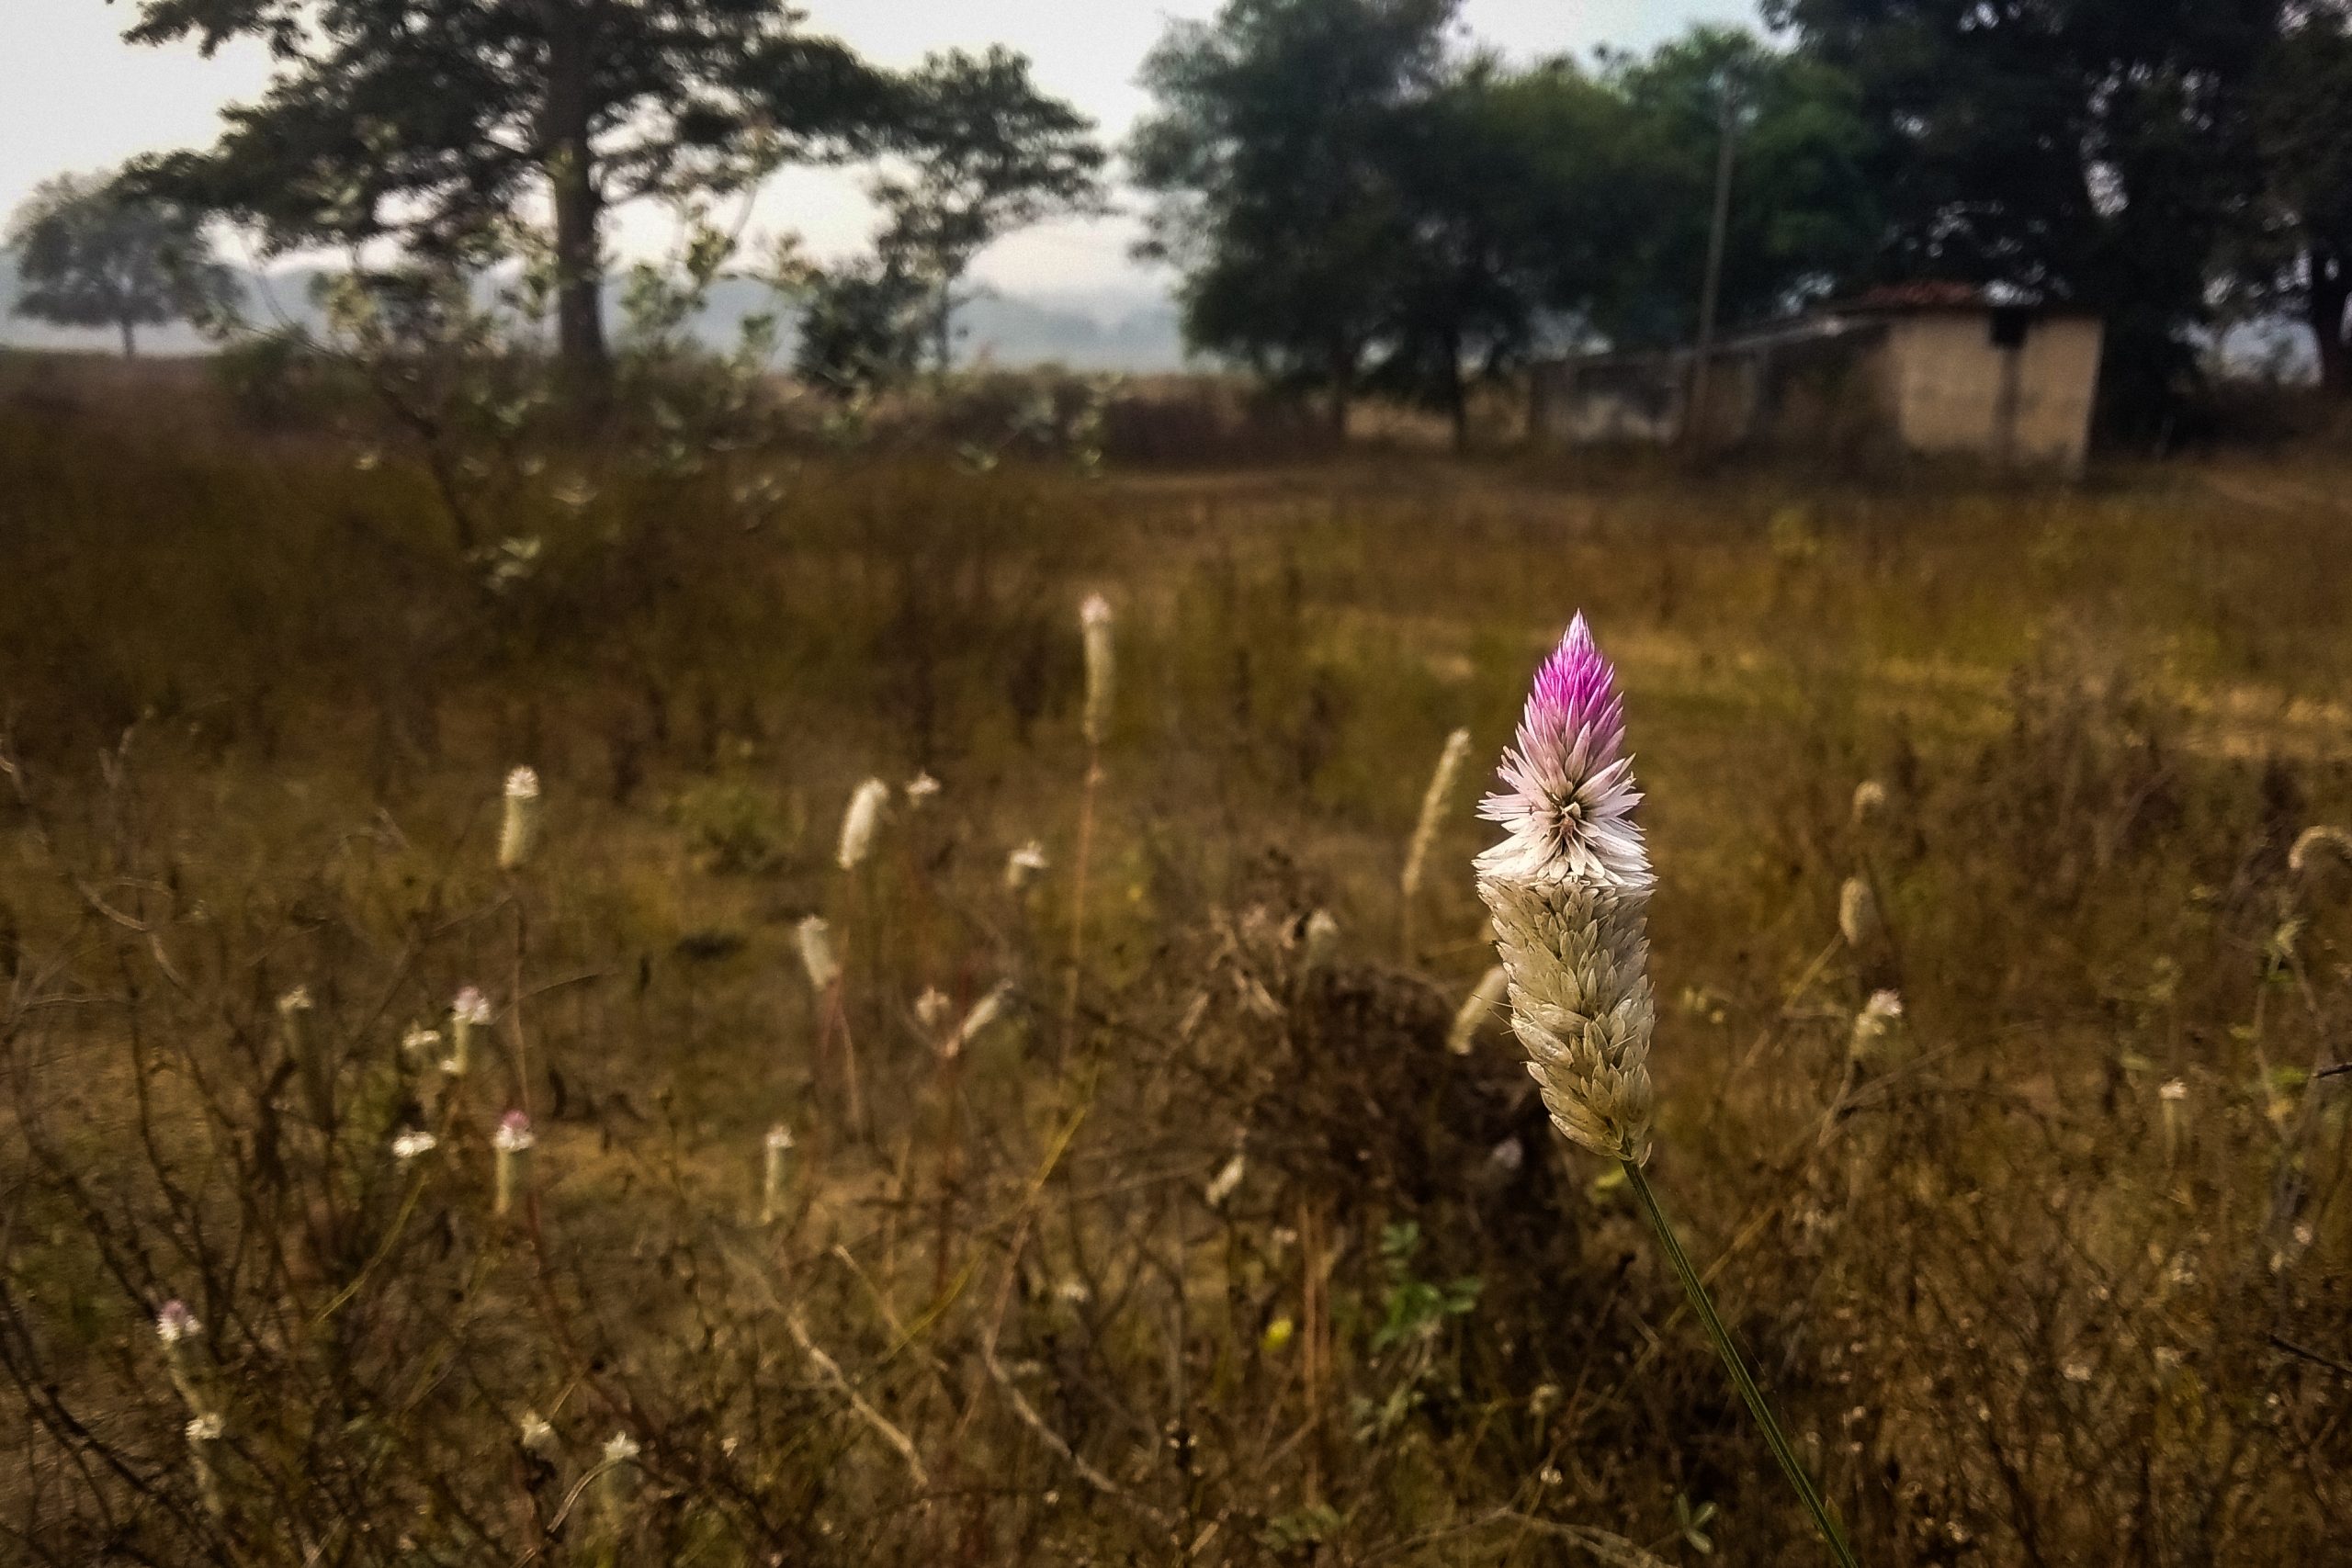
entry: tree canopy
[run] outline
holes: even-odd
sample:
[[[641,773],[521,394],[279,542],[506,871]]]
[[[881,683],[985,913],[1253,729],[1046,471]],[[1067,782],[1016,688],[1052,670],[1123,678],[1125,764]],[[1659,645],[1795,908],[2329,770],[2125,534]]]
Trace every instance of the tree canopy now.
[[[2143,428],[2160,420],[2166,393],[2190,370],[2192,329],[2206,320],[2215,265],[2233,234],[2257,219],[2264,181],[2255,111],[2256,84],[2290,12],[2282,0],[1775,0],[1767,15],[1792,27],[1803,51],[1850,79],[1882,142],[1868,175],[1887,207],[1888,230],[1871,270],[1882,278],[1930,276],[2006,286],[2099,311],[2109,325],[2105,403],[2111,422]]]
[[[144,198],[122,187],[112,176],[63,175],[41,184],[14,216],[7,235],[7,247],[15,252],[21,290],[14,307],[16,313],[60,325],[111,328],[119,333],[126,357],[137,353],[137,328],[207,317],[233,306],[237,293],[232,274],[215,260],[200,214],[169,202]]]
[[[1139,184],[1160,197],[1146,251],[1178,266],[1185,328],[1193,344],[1329,395],[1336,417],[1359,386],[1399,393],[1449,411],[1461,433],[1468,379],[1503,370],[1549,337],[1654,344],[1687,335],[1697,309],[1726,94],[1734,99],[1742,161],[1724,307],[1735,321],[1764,316],[1858,265],[1878,235],[1876,202],[1861,171],[1872,139],[1846,81],[1814,62],[1773,52],[1742,33],[1703,29],[1646,59],[1608,55],[1594,71],[1560,59],[1518,72],[1457,40],[1453,0],[1232,0],[1212,23],[1176,23],[1146,64],[1145,81],[1159,101],[1129,149]]]
[[[614,206],[645,197],[682,198],[743,188],[786,163],[838,160],[889,150],[954,156],[984,123],[1004,128],[984,167],[998,172],[1038,138],[1067,152],[1084,123],[1036,88],[1012,56],[945,56],[910,74],[868,64],[838,40],[806,30],[803,14],[779,0],[139,0],[133,42],[193,39],[207,51],[241,35],[266,39],[277,70],[264,99],[226,111],[227,130],[213,149],[160,159],[143,172],[149,187],[252,223],[274,247],[390,240],[424,262],[462,266],[499,253],[513,223],[541,201],[551,215],[559,334],[566,362],[594,374],[607,356],[601,316],[604,217]]]

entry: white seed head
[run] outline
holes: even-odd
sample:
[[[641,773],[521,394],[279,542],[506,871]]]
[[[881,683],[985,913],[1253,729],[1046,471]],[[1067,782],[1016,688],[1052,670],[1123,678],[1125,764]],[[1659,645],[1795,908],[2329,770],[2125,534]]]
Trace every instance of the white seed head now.
[[[831,941],[829,922],[820,916],[811,914],[798,922],[797,932],[802,959],[812,989],[821,995],[829,990],[839,977],[840,969]]]
[[[1214,1177],[1204,1190],[1204,1198],[1210,1208],[1220,1208],[1238,1188],[1246,1174],[1246,1159],[1243,1153],[1237,1151]]]
[[[1084,600],[1080,613],[1085,670],[1085,699],[1082,718],[1083,733],[1090,745],[1100,746],[1106,736],[1114,695],[1114,651],[1113,613],[1109,601],[1097,592]]]
[[[1008,891],[1016,894],[1023,892],[1046,872],[1049,863],[1041,843],[1033,840],[1014,850],[1008,857],[1004,874],[1004,886]]]
[[[2290,852],[2289,864],[2291,871],[2300,874],[2309,869],[2316,854],[2323,850],[2331,851],[2347,863],[2352,863],[2352,834],[2338,827],[2321,825],[2306,829],[2296,840]]]
[[[947,995],[935,987],[926,987],[918,997],[914,1004],[914,1012],[919,1022],[926,1032],[936,1032],[946,1021],[952,1003]]]
[[[410,1130],[396,1135],[390,1142],[390,1152],[398,1162],[405,1164],[429,1152],[439,1145],[437,1137],[431,1133],[419,1130]]]
[[[277,1005],[280,1015],[291,1025],[295,1023],[298,1015],[306,1014],[314,1009],[313,999],[307,987],[297,985],[278,997]]]
[[[2188,1088],[2183,1080],[2176,1078],[2164,1083],[2158,1091],[2160,1100],[2170,1102],[2177,1102],[2185,1100],[2188,1095]]]
[[[943,1048],[943,1055],[951,1058],[958,1055],[1001,1019],[1013,991],[1010,981],[1003,981],[995,986],[973,1006],[952,1038]]]
[[[535,771],[528,767],[516,767],[508,773],[503,790],[504,809],[497,852],[497,863],[500,870],[512,871],[525,867],[533,853],[538,833],[540,810],[540,783]]]
[[[942,786],[939,781],[926,773],[921,773],[904,785],[902,794],[910,807],[920,808],[940,794]]]
[[[1868,882],[1859,876],[1849,876],[1840,887],[1838,919],[1839,932],[1849,947],[1858,951],[1871,945],[1880,939],[1883,930],[1875,897]]]
[[[854,870],[868,856],[888,801],[889,786],[878,778],[869,778],[856,787],[842,819],[837,855],[838,865],[844,871]]]
[[[616,1465],[625,1464],[637,1459],[642,1451],[639,1443],[626,1431],[615,1432],[604,1447],[603,1457],[607,1464]]]
[[[1857,827],[1864,826],[1876,818],[1888,805],[1889,795],[1886,787],[1877,780],[1866,779],[1857,784],[1852,796],[1850,815],[1851,823]]]
[[[1447,1047],[1455,1055],[1468,1055],[1472,1050],[1478,1033],[1505,998],[1508,988],[1508,973],[1502,965],[1497,964],[1489,969],[1459,1010],[1448,1035]]]
[[[1647,1062],[1656,1013],[1647,972],[1646,907],[1650,890],[1596,879],[1523,880],[1485,877],[1479,889],[1493,913],[1513,1012],[1512,1025],[1555,1125],[1566,1135],[1596,1152],[1640,1164],[1647,1158],[1653,1114],[1653,1092]]]
[[[459,1023],[478,1027],[491,1023],[492,1017],[492,1007],[485,994],[477,987],[469,985],[458,993],[451,1006],[452,1016]]]
[[[790,1152],[794,1145],[794,1139],[788,1129],[780,1123],[769,1129],[763,1140],[761,1216],[762,1224],[771,1223],[782,1214]]]
[[[526,1411],[518,1421],[518,1438],[526,1450],[544,1455],[551,1454],[556,1447],[556,1436],[550,1423],[536,1411]]]
[[[1303,930],[1299,967],[1302,973],[1312,974],[1327,966],[1336,952],[1340,933],[1338,922],[1326,909],[1317,908],[1307,918]]]
[[[1873,992],[1854,1018],[1849,1040],[1849,1053],[1855,1059],[1866,1061],[1873,1059],[1897,1025],[1904,1010],[1899,994],[1892,989],[1881,989]]]
[[[187,1422],[184,1429],[187,1439],[191,1445],[203,1445],[220,1441],[226,1431],[223,1417],[216,1413],[206,1413],[193,1417]]]
[[[527,1115],[517,1110],[507,1112],[493,1134],[493,1145],[500,1153],[512,1154],[528,1151],[536,1146],[536,1135]]]
[[[1427,864],[1472,740],[1467,728],[1457,728],[1449,735],[1425,792],[1400,880],[1401,891],[1408,901],[1415,897],[1421,887]]]

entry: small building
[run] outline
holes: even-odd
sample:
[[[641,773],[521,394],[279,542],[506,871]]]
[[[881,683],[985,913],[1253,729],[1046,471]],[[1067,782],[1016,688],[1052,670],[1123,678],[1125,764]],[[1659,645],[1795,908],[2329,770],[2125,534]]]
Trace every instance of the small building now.
[[[2097,315],[2058,308],[1996,301],[1973,286],[1927,283],[1878,290],[1780,324],[1725,339],[1713,352],[1696,439],[1709,449],[1780,449],[1857,458],[1892,452],[1975,457],[1995,464],[2080,473],[2086,457],[2104,331]],[[1535,366],[1531,389],[1531,433],[1540,442],[1558,444],[1674,444],[1684,440],[1693,378],[1692,350],[1577,355]]]

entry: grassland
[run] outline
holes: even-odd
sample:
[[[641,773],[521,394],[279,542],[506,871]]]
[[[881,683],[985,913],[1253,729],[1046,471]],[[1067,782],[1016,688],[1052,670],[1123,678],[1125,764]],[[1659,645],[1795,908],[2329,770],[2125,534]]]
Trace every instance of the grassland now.
[[[1250,469],[970,462],[910,451],[549,445],[460,469],[491,534],[460,551],[439,476],[393,436],[318,419],[252,423],[195,380],[106,388],[32,377],[0,388],[0,701],[8,715],[0,1280],[0,1537],[31,1562],[1779,1562],[1815,1550],[1618,1186],[1551,1134],[1499,1028],[1448,1052],[1453,1012],[1490,962],[1466,866],[1485,835],[1458,794],[1423,897],[1401,908],[1396,874],[1430,765],[1456,725],[1482,761],[1506,741],[1528,671],[1578,607],[1622,664],[1657,867],[1659,1185],[1868,1562],[2301,1563],[2346,1538],[2352,1220],[2343,1061],[2352,866],[2304,829],[2352,820],[2351,463],[2311,451],[2110,469],[2069,491],[1930,471],[1872,479],[1385,455]],[[1119,675],[1079,913],[1080,597],[1114,602]],[[401,1043],[475,984],[498,1013],[475,1070],[454,1079]],[[526,762],[545,779],[543,850],[513,874],[493,864],[503,774]],[[898,800],[869,861],[844,874],[834,833],[854,786],[939,779],[928,805]],[[491,1127],[519,1102],[537,1122],[525,1202],[492,1214]],[[844,966],[837,995],[811,994],[797,931],[826,916]],[[760,1218],[763,1134],[794,1134],[782,1213]],[[175,1364],[151,1325],[175,1297],[207,1325]],[[1874,990],[1900,991],[1900,1027],[1858,1039],[1855,1016]],[[941,1043],[1001,982],[1003,1019],[953,1051]],[[1035,839],[1051,865],[1016,894],[1005,857]],[[1840,935],[1848,881],[1867,885],[1881,919]],[[289,1034],[277,1001],[301,985],[313,1032]],[[1341,935],[1310,957],[1303,930],[1320,908]],[[404,1128],[440,1141],[410,1163],[387,1152]]]

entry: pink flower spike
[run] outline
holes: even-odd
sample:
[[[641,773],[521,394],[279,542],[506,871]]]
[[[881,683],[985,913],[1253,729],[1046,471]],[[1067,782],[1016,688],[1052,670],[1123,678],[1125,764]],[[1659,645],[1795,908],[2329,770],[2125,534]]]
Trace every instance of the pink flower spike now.
[[[202,1325],[184,1302],[175,1298],[165,1303],[157,1314],[155,1326],[158,1337],[165,1345],[174,1345],[184,1339],[195,1337],[202,1333]]]
[[[501,1152],[518,1152],[531,1148],[536,1141],[530,1119],[522,1110],[514,1109],[504,1114],[493,1137],[493,1144]]]
[[[1551,875],[1598,877],[1623,886],[1646,888],[1652,880],[1642,836],[1631,815],[1642,797],[1631,776],[1631,758],[1623,753],[1623,706],[1611,665],[1601,653],[1580,613],[1534,678],[1512,748],[1505,753],[1498,774],[1504,788],[1481,803],[1480,815],[1505,827],[1508,836],[1478,859],[1481,873],[1526,878]]]

